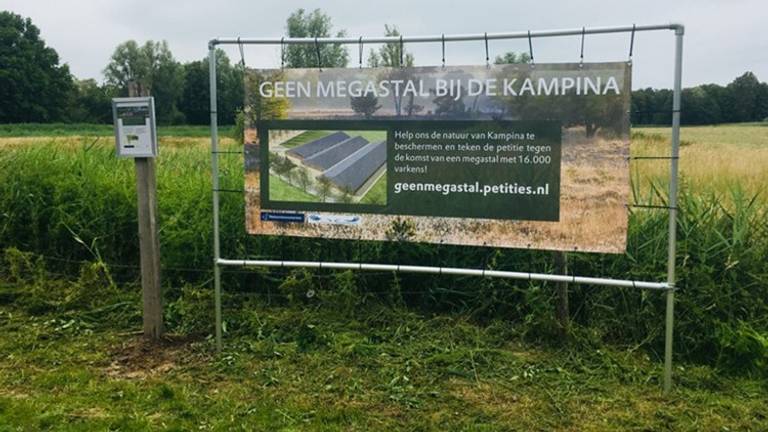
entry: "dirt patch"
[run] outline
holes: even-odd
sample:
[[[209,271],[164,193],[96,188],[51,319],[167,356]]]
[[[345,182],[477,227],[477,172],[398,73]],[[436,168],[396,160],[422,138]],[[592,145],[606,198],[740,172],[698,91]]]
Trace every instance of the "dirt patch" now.
[[[154,376],[165,374],[183,365],[187,366],[192,363],[205,360],[208,356],[199,349],[195,349],[194,344],[201,339],[192,337],[173,335],[166,335],[156,341],[150,340],[140,336],[127,339],[112,351],[110,355],[111,361],[105,368],[106,375],[113,378],[128,379],[144,379]]]

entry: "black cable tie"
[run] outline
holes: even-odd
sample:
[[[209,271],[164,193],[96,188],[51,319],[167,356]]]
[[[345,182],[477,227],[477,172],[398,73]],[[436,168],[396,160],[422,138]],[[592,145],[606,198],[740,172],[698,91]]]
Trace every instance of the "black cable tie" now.
[[[584,51],[585,30],[585,27],[583,27],[582,30],[581,44],[580,59],[580,67],[583,67]]]
[[[316,50],[317,64],[319,71],[322,72],[321,56],[318,41],[318,37],[315,37],[315,44]]]
[[[243,189],[212,189],[213,192],[217,192],[234,193],[243,193],[246,191]]]
[[[404,58],[403,41],[403,37],[404,36],[400,35],[400,42],[399,40],[400,46],[399,52],[400,56],[400,63],[399,65],[401,68],[404,67],[404,61],[403,63]]]
[[[284,69],[285,58],[284,51],[284,37],[281,37],[281,70]]]
[[[241,58],[241,64],[243,67],[244,68],[245,67],[244,52],[243,46],[240,40],[241,39],[238,35],[237,41]]]
[[[445,68],[445,37],[443,32],[442,37],[442,68]]]
[[[212,151],[211,154],[244,154],[244,152],[242,151]]]
[[[637,25],[633,24],[632,29],[630,43],[629,56],[629,60],[628,60],[630,64],[632,63],[633,55],[634,40],[635,36],[636,26]]]
[[[535,67],[534,53],[533,50],[532,43],[532,39],[530,30],[528,30],[529,53],[530,55],[531,65]]]
[[[489,67],[490,67],[489,55],[489,50],[487,33],[486,31],[484,34],[485,47],[486,61],[486,66]]]
[[[363,45],[362,36],[360,36],[359,41],[359,68],[362,69],[363,55]]]

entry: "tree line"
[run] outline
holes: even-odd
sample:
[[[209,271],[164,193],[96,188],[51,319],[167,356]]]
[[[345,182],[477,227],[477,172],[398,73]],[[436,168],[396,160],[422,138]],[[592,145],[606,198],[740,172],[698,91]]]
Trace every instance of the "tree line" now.
[[[117,46],[104,70],[104,81],[100,83],[93,79],[79,80],[71,74],[66,64],[61,64],[57,53],[40,38],[40,31],[29,19],[4,10],[0,15],[0,123],[47,122],[108,123],[112,121],[111,98],[128,95],[129,85],[155,97],[158,122],[162,124],[209,124],[209,82],[207,58],[185,63],[176,61],[166,41],[146,41],[143,45],[131,40]],[[759,80],[752,72],[747,72],[726,86],[711,84],[683,89],[681,120],[684,125],[763,121],[768,119],[768,84]],[[244,99],[244,65],[230,60],[224,51],[217,50],[218,104],[220,124],[234,124]],[[672,90],[647,88],[633,91],[631,116],[633,124],[671,124]],[[334,31],[330,17],[318,9],[310,12],[300,9],[290,14],[286,22],[288,37],[313,37],[344,36],[345,30]],[[315,46],[287,45],[282,59],[286,68],[317,67],[317,53]],[[377,49],[369,49],[367,65],[371,67],[400,66],[399,44],[386,44]],[[320,46],[320,57],[323,67],[346,67],[349,62],[349,51],[341,44],[329,44]],[[527,55],[510,52],[497,57],[496,63],[526,63],[530,61]],[[385,26],[385,36],[400,36],[395,26]],[[404,53],[403,57],[406,67],[415,64],[412,53]],[[365,110],[367,101],[357,101]]]

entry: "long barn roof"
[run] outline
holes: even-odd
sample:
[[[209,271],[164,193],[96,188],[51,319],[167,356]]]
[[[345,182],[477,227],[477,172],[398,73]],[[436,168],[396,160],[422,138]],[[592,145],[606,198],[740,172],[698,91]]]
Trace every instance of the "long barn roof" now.
[[[350,138],[349,135],[342,131],[338,131],[290,150],[287,153],[303,158],[307,158],[327,148]]]
[[[321,171],[325,171],[355,153],[370,142],[361,136],[356,136],[329,147],[311,156],[304,159],[305,164]]]
[[[352,191],[356,192],[360,187],[364,185],[369,178],[386,163],[386,141],[379,141],[381,142],[370,143],[352,155],[325,172],[324,175],[340,188],[347,188]]]

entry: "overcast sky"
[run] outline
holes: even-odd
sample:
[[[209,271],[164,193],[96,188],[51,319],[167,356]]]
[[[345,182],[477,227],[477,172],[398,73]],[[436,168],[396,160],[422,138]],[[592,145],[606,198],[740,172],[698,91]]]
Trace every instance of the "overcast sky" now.
[[[191,1],[171,0],[125,0],[121,1],[87,0],[1,0],[2,8],[32,19],[39,28],[47,44],[55,49],[77,77],[103,79],[102,71],[116,45],[127,40],[167,40],[176,58],[183,62],[205,57],[207,40],[217,36],[283,36],[286,17],[297,8],[313,9],[318,3],[332,18],[335,29],[345,29],[350,36],[381,35],[385,23],[396,24],[404,35],[499,32],[523,30],[680,22],[686,25],[683,74],[685,86],[714,82],[725,84],[749,69],[768,82],[768,0],[661,0],[629,1],[584,0],[577,1],[451,0],[418,1],[411,0],[365,1],[326,0],[322,2],[246,0]],[[673,32],[637,33],[635,41],[633,87],[672,87]],[[585,42],[585,61],[610,61],[627,59],[629,47],[629,34],[588,36]],[[579,61],[580,36],[578,37],[534,39],[534,54],[537,63]],[[482,64],[486,61],[483,41],[447,44],[446,64]],[[279,47],[246,48],[245,58],[247,65],[255,67],[279,66]],[[415,54],[417,65],[441,64],[441,44],[418,44],[405,47]],[[490,41],[491,56],[510,50],[528,51],[527,40]],[[357,64],[357,46],[349,46],[351,62]],[[239,60],[240,55],[236,47],[228,47],[230,58]]]

